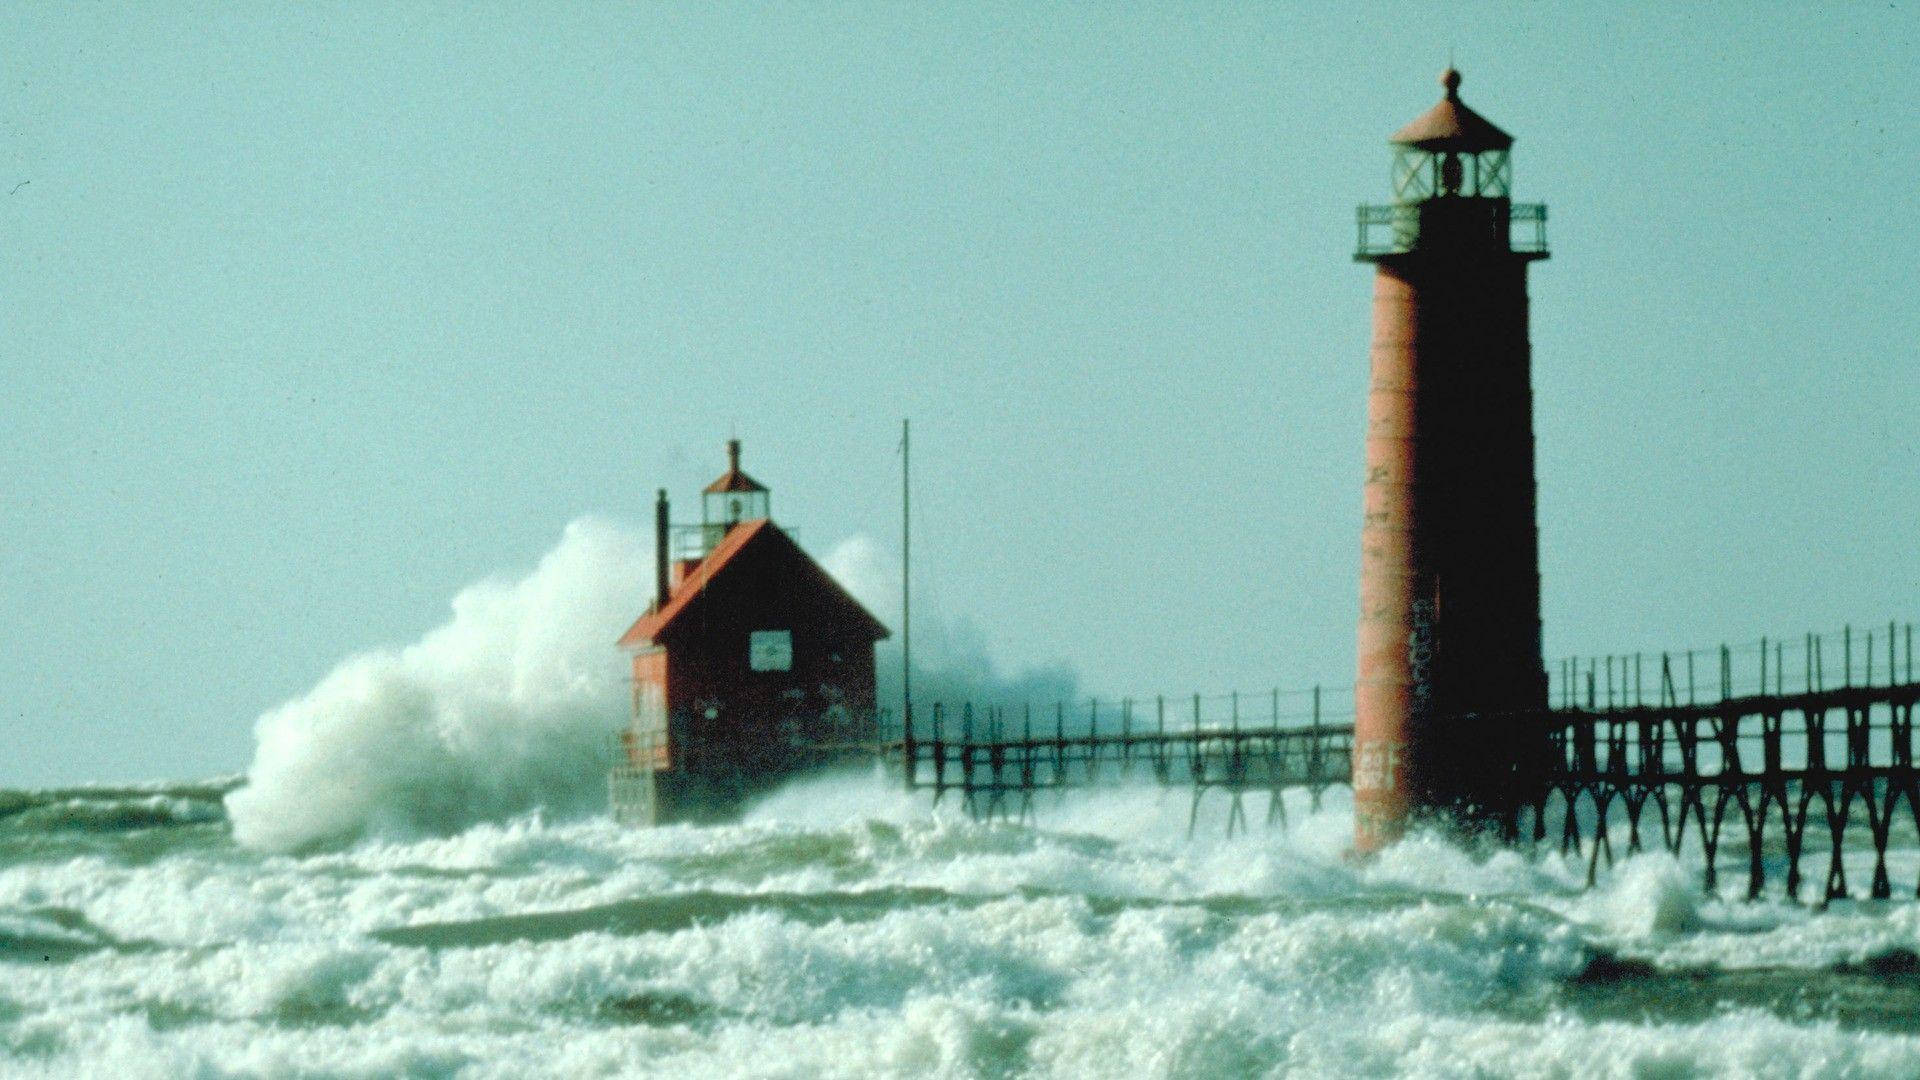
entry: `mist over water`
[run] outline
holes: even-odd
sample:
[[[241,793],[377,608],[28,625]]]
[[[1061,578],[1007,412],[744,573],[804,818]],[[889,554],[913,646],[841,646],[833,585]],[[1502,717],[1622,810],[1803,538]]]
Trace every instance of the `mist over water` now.
[[[930,613],[924,601],[914,620],[913,688],[916,707],[935,702],[1017,707],[1025,702],[1043,706],[1060,701],[1073,702],[1079,695],[1078,679],[1071,667],[1058,663],[1007,670],[995,659],[985,633],[969,619],[942,617],[937,611]],[[869,536],[855,535],[838,545],[821,560],[825,569],[867,607],[891,626],[894,636],[876,646],[877,695],[882,708],[897,711],[901,690],[901,651],[903,646],[897,621],[900,601],[900,569],[897,552],[886,550]]]

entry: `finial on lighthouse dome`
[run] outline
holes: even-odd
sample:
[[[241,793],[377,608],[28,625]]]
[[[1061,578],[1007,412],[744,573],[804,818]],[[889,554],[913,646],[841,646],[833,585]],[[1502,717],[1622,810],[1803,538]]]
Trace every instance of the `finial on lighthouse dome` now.
[[[1511,147],[1512,137],[1462,103],[1458,91],[1462,78],[1458,70],[1450,66],[1441,74],[1440,81],[1446,92],[1443,99],[1390,137],[1389,142],[1396,145],[1417,147],[1424,150],[1474,153]]]

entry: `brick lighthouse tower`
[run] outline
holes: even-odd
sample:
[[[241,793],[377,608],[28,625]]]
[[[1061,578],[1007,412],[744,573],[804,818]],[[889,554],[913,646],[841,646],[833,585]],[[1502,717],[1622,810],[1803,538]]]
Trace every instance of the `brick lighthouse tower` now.
[[[1541,631],[1526,277],[1529,263],[1545,258],[1545,206],[1511,203],[1510,136],[1461,102],[1459,72],[1443,73],[1444,99],[1392,136],[1392,204],[1360,208],[1358,260],[1376,267],[1366,454],[1354,760],[1357,851],[1369,852],[1391,842],[1422,812],[1503,817],[1527,785],[1527,763],[1536,753],[1519,714],[1546,707]]]

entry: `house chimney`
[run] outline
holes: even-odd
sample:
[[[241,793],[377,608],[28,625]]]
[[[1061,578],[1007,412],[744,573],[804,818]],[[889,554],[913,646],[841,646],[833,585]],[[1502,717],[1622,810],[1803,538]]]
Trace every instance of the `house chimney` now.
[[[727,450],[729,458],[729,471],[735,473],[739,472],[740,464],[741,442],[738,438],[727,440]]]
[[[656,581],[656,592],[655,611],[660,610],[666,605],[669,595],[668,571],[670,554],[669,549],[669,503],[666,489],[659,489],[656,504],[656,555],[655,559]]]

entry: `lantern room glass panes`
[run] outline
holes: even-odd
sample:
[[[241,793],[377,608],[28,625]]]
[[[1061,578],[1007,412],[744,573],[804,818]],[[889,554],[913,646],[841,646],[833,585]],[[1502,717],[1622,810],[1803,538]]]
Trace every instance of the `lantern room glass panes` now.
[[[751,491],[710,492],[703,495],[703,523],[709,526],[725,526],[747,521],[770,517],[769,494],[766,490]]]
[[[1392,165],[1392,185],[1395,202],[1408,203],[1439,197],[1509,198],[1511,189],[1511,167],[1509,150],[1494,149],[1471,153],[1456,151],[1434,151],[1408,146],[1396,147]]]

